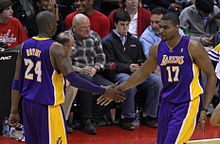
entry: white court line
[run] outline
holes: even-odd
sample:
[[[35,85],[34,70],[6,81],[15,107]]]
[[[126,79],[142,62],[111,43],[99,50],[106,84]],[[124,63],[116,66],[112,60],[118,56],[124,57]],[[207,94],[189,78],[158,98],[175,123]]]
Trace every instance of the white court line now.
[[[220,138],[215,138],[211,139],[206,139],[196,140],[192,140],[187,143],[192,144],[220,144]]]

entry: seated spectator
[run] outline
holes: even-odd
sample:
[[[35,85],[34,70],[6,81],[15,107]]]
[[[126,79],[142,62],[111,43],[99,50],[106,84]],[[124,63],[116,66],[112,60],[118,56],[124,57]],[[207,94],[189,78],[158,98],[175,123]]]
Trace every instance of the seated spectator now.
[[[167,10],[165,8],[161,7],[156,7],[158,8],[153,9],[151,13],[151,24],[143,33],[140,38],[141,39],[139,39],[142,44],[144,53],[146,58],[148,58],[149,54],[150,46],[151,48],[152,44],[156,42],[161,40],[160,35],[160,29],[159,24],[163,15],[167,13]],[[184,35],[183,31],[180,28],[179,33],[180,35]]]
[[[218,0],[214,0],[214,5],[215,5],[220,8],[220,1]]]
[[[99,72],[103,70],[106,60],[105,61],[105,56],[101,43],[101,39],[98,34],[94,31],[90,29],[90,23],[89,19],[86,15],[82,14],[76,14],[73,19],[72,26],[73,27],[67,31],[73,36],[75,40],[72,58],[72,63],[74,67],[74,69],[78,74],[80,76],[98,85],[102,85],[106,86],[108,85],[112,85],[113,83],[103,78],[99,73]],[[86,133],[91,134],[96,134],[97,132],[95,127],[93,123],[92,124],[93,114],[92,115],[93,100],[92,93],[87,91],[79,90],[77,94],[77,96],[80,100],[79,105],[80,103],[81,130]]]
[[[13,17],[17,18],[21,23],[24,27],[25,23],[25,19],[28,13],[29,15],[31,11],[28,11],[32,9],[29,9],[26,7],[27,9],[24,8],[22,4],[23,4],[23,1],[24,0],[20,0],[22,1],[22,3],[18,0],[11,0],[12,2]],[[24,4],[25,6],[31,6],[28,8],[33,8],[34,11],[34,8],[31,4],[30,2]]]
[[[0,43],[3,43],[7,44],[10,48],[12,48],[23,42],[28,39],[27,35],[22,25],[18,19],[13,17],[12,2],[9,0],[1,0],[0,3]]]
[[[12,0],[13,6],[12,8],[15,8],[15,10],[13,9],[16,14],[17,12],[17,16],[18,15],[22,15],[21,14],[27,16],[28,16],[35,12],[35,0]],[[25,12],[23,14],[22,10],[23,11]],[[22,13],[18,14],[20,12]]]
[[[192,5],[184,9],[181,13],[179,19],[180,17],[180,24],[181,30],[182,28],[185,33],[189,33],[190,37],[194,38],[193,39],[198,41],[201,42],[206,49],[207,51],[213,48],[214,41],[214,37],[217,31],[217,25],[214,19],[215,15],[220,12],[220,9],[216,6],[214,6],[213,0],[196,0],[195,5]]]
[[[72,104],[76,96],[76,94],[78,89],[70,85],[70,83],[67,79],[66,81],[66,87],[65,92],[66,92],[64,103],[63,102],[62,106],[64,113],[66,121],[68,120],[68,119]],[[72,53],[71,49],[74,43],[74,39],[72,35],[71,34],[67,32],[62,32],[64,33],[60,33],[57,37],[57,39],[56,37],[57,42],[61,43],[68,54],[69,60],[72,63],[70,56],[72,55]],[[69,133],[73,132],[73,130],[69,125],[67,122],[67,133]]]
[[[168,9],[170,12],[174,12],[175,13],[179,16],[179,15],[183,9],[195,3],[195,0],[171,0],[170,7],[169,5]]]
[[[77,0],[77,6],[78,10],[68,15],[65,19],[65,26],[66,30],[70,29],[72,26],[72,21],[75,15],[79,13],[81,13],[85,15],[89,18],[91,26],[91,30],[97,32],[100,37],[103,38],[107,35],[109,34],[110,30],[110,26],[108,18],[105,15],[98,11],[93,9],[94,0]]]
[[[148,9],[152,11],[154,8],[158,7],[162,7],[166,9],[168,9],[172,11],[179,11],[177,12],[181,11],[181,10],[189,5],[193,4],[196,1],[194,0],[168,0],[170,1],[166,0],[142,0],[142,5],[143,7]]]
[[[133,35],[134,36],[139,38],[144,31],[150,24],[150,11],[143,8],[139,6],[139,0],[121,0],[121,6],[123,6],[118,9],[121,10],[126,10],[129,14],[131,18],[131,21],[129,27],[129,33]],[[115,10],[109,15],[110,25],[111,30],[116,28],[113,18],[113,16],[116,10]]]
[[[218,27],[218,31],[216,35],[215,44],[215,46],[220,43],[220,13],[219,13],[215,16],[215,20]]]
[[[213,49],[215,36],[217,32],[218,28],[217,24],[215,20],[215,16],[220,12],[220,9],[216,6],[214,4],[213,0],[196,0],[195,5],[192,5],[184,9],[181,13],[179,17],[180,21],[180,28],[186,33],[193,39],[197,41],[202,43],[207,52]],[[202,81],[205,88],[206,86],[206,76],[202,71],[201,76],[202,74]],[[208,112],[208,114],[212,114],[213,110],[212,105],[211,103]],[[204,97],[204,94],[202,94],[202,97]]]
[[[56,1],[54,0],[36,0],[36,5],[37,9],[36,12],[27,17],[25,21],[25,25],[27,29],[28,35],[29,39],[30,38],[37,35],[38,33],[38,28],[36,22],[36,15],[40,12],[46,10],[47,10],[55,14],[57,18],[57,21],[58,25],[57,30],[55,35],[57,35],[59,33],[64,31],[64,28],[63,21],[62,17],[59,17],[58,7]]]
[[[129,24],[130,20],[131,20],[130,16],[127,11],[121,10],[116,10],[113,17],[116,28],[112,30],[110,34],[102,40],[103,48],[106,55],[107,63],[111,63],[111,67],[110,70],[106,71],[106,76],[114,82],[118,82],[119,84],[127,80],[133,72],[137,71],[141,66],[145,59],[142,46],[138,39],[133,36],[128,32]],[[122,109],[122,116],[121,127],[130,130],[134,130],[134,126],[132,122],[135,115],[134,110],[135,103],[134,101],[134,97],[137,91],[137,90],[146,91],[145,100],[143,111],[142,119],[143,124],[153,128],[157,128],[157,121],[156,121],[158,105],[159,104],[160,92],[162,84],[159,76],[155,74],[151,74],[148,78],[136,87],[131,88],[125,92],[126,101],[121,105],[127,109]]]
[[[209,51],[208,54],[210,58],[215,69],[215,72],[218,80],[219,88],[219,92],[218,90],[219,94],[219,101],[220,99],[220,44],[218,44],[215,48]]]

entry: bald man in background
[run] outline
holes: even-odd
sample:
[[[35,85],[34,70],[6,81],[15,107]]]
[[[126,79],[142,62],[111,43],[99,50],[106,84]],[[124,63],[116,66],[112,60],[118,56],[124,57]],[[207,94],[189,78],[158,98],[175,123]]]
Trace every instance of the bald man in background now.
[[[64,101],[65,97],[64,93],[65,85],[64,77],[75,87],[102,94],[105,94],[105,96],[115,98],[116,102],[125,99],[121,95],[122,93],[113,90],[114,86],[107,88],[100,87],[91,83],[91,82],[84,80],[75,73],[68,59],[68,55],[61,44],[56,42],[51,39],[55,33],[57,28],[56,20],[56,16],[52,13],[48,11],[44,11],[37,14],[36,21],[39,28],[39,34],[35,37],[30,38],[21,45],[18,55],[13,83],[12,86],[12,99],[9,120],[9,124],[15,128],[19,121],[18,104],[21,96],[23,97],[22,104],[23,119],[26,144],[40,144],[59,143],[66,144],[67,140],[64,116],[61,105]],[[114,96],[115,94],[119,96]]]
[[[71,86],[69,81],[67,79],[66,82],[66,89],[65,93],[66,95],[64,103],[62,105],[65,116],[65,118],[67,122],[67,133],[72,133],[73,131],[73,130],[69,125],[67,119],[68,121],[68,119],[72,104],[76,96],[76,94],[78,90],[76,87]],[[65,50],[66,51],[69,58],[70,63],[72,63],[70,56],[72,55],[72,47],[74,43],[74,39],[72,35],[70,33],[66,32],[64,32],[60,33],[56,38],[56,41],[62,44]]]
[[[88,17],[86,15],[82,14],[76,14],[73,19],[72,26],[73,27],[66,32],[68,32],[73,36],[75,40],[72,58],[72,63],[77,74],[83,78],[98,85],[102,85],[106,86],[114,84],[113,83],[104,78],[101,74],[104,68],[106,61],[106,57],[103,51],[102,45],[101,43],[101,39],[98,34],[94,31],[90,29],[90,21]],[[79,97],[80,104],[81,130],[86,133],[89,134],[96,134],[97,132],[95,127],[92,121],[93,117],[92,111],[93,103],[93,97],[92,93],[87,91],[79,90],[77,94],[77,97]]]

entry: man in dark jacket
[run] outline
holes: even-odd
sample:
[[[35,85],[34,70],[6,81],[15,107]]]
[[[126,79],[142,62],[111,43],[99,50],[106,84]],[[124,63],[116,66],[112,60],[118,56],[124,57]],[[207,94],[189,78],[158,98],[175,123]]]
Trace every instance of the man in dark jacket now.
[[[117,10],[113,17],[116,28],[117,29],[113,29],[111,33],[102,40],[103,47],[104,53],[105,51],[108,66],[106,72],[108,78],[115,82],[121,83],[128,79],[132,73],[140,68],[145,59],[143,52],[142,44],[140,43],[138,39],[131,35],[128,30],[130,19],[128,12],[121,10]],[[160,76],[155,74],[151,74],[146,80],[136,87],[134,87],[125,92],[126,100],[122,104],[122,114],[121,116],[122,120],[120,126],[125,129],[134,130],[134,127],[132,123],[134,116],[135,118],[134,107],[135,105],[134,98],[138,88],[138,90],[146,91],[146,99],[143,110],[143,124],[144,124],[150,127],[157,127],[157,123],[155,119],[157,116],[157,110],[158,106],[161,87],[161,83]]]

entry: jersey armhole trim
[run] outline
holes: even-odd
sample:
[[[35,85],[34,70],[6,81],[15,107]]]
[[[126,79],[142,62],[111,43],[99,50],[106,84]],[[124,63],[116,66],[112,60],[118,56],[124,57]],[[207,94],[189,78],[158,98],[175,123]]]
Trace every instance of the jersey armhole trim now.
[[[189,50],[190,47],[191,37],[188,43],[188,53],[192,62],[194,63],[193,60],[192,56],[190,52],[190,48]]]

